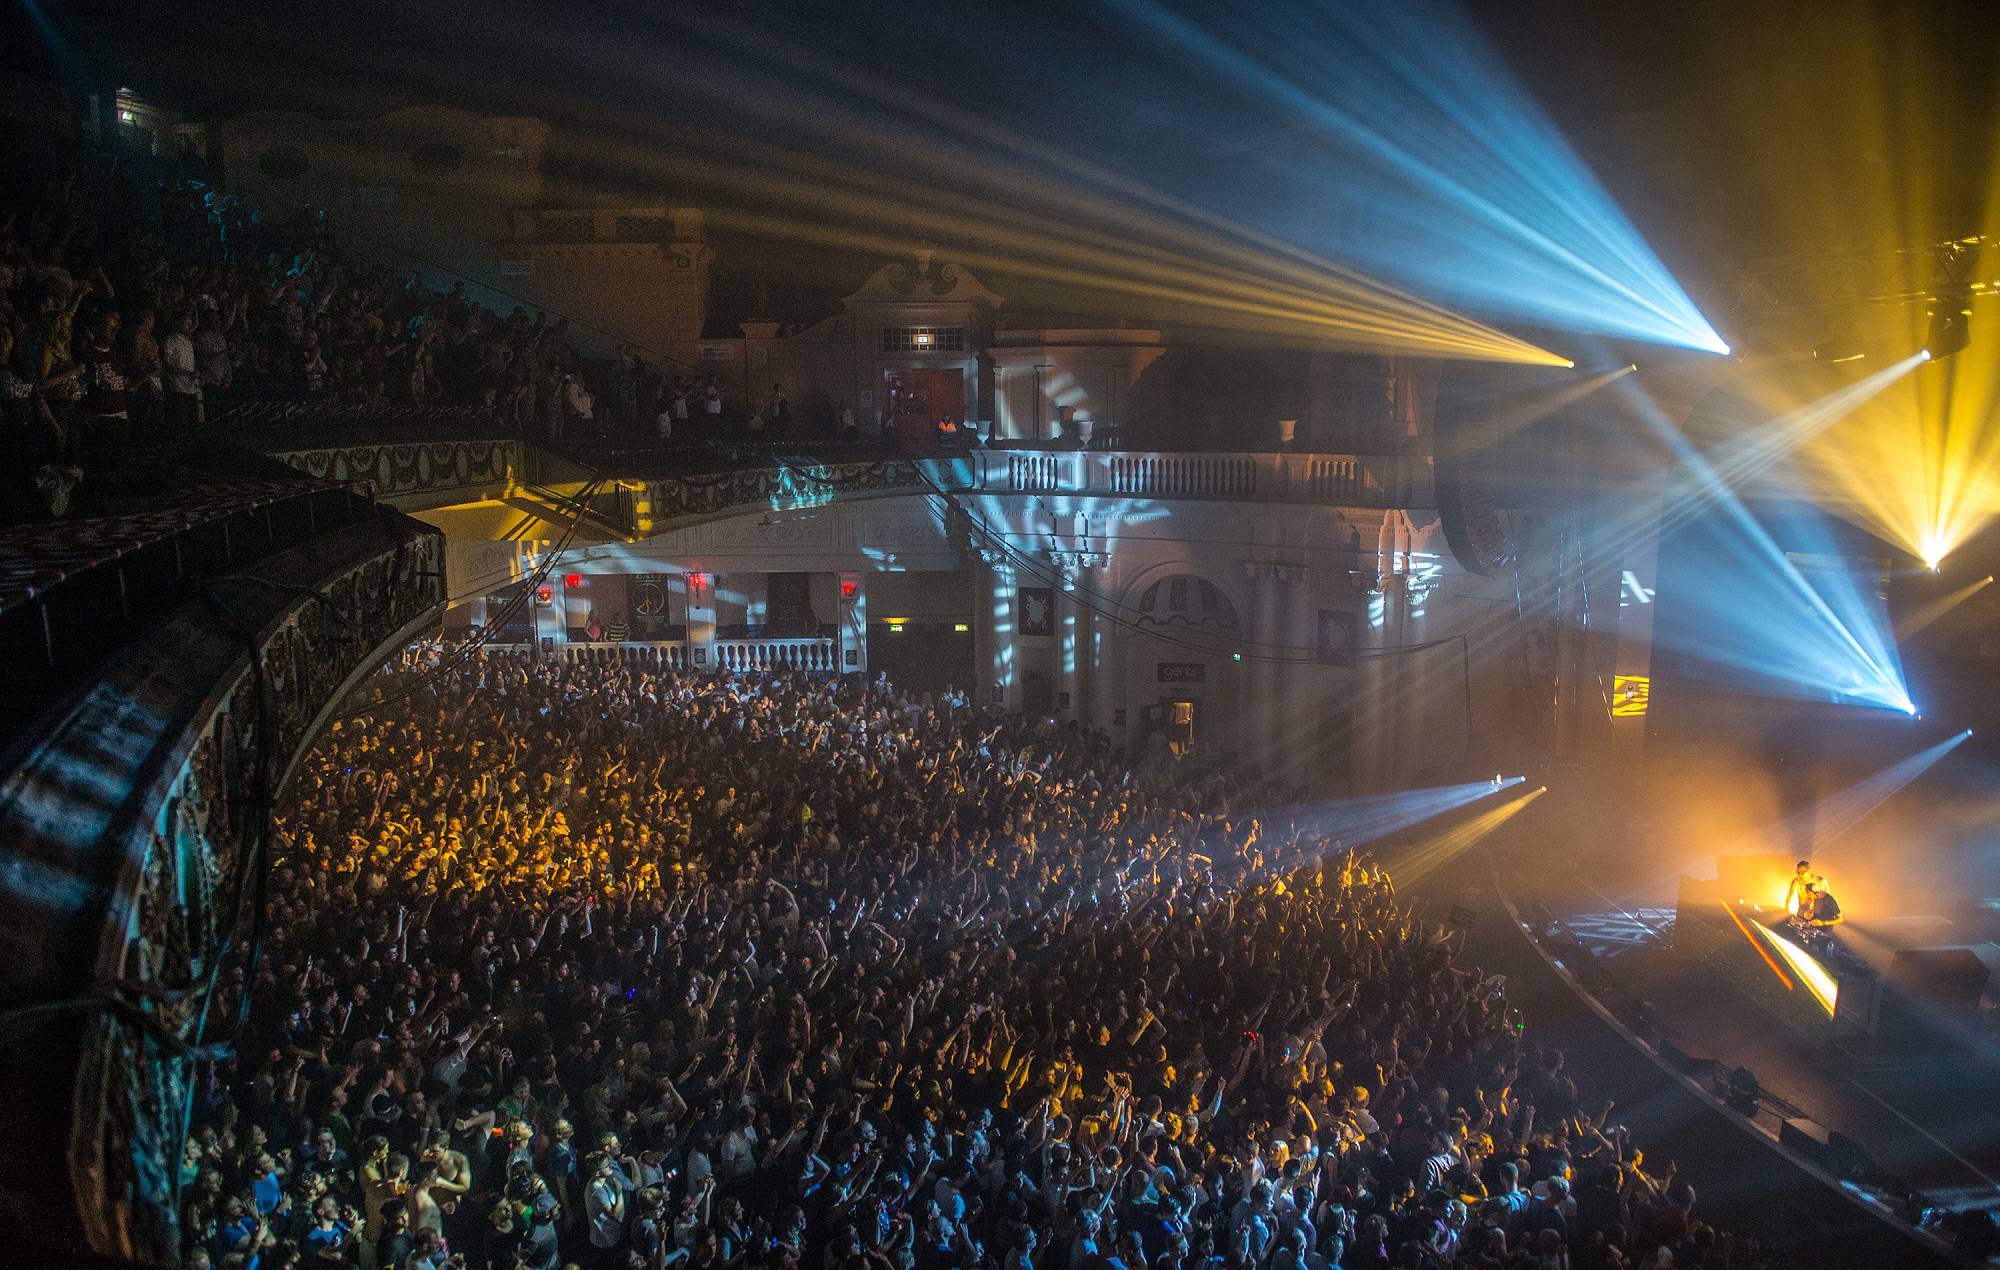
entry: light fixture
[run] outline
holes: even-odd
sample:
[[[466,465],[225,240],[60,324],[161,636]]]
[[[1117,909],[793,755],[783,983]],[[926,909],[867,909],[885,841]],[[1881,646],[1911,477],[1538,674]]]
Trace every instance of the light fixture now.
[[[1940,360],[1962,351],[1969,344],[1970,292],[1965,289],[1956,289],[1938,295],[1929,311],[1930,325],[1924,349],[1926,360]]]

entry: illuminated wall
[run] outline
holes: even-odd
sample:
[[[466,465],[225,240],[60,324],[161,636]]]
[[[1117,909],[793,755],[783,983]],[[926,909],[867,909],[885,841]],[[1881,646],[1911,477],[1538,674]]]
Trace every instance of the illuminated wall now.
[[[1157,330],[1003,330],[996,332],[990,353],[994,374],[994,437],[1006,439],[1051,439],[1065,434],[1065,420],[1073,428],[1077,421],[1089,420],[1095,436],[1113,435],[1131,419],[1136,387],[1146,371],[1166,353]]]
[[[1049,494],[911,494],[722,517],[637,541],[575,542],[555,571],[578,574],[592,590],[606,574],[710,577],[713,622],[752,623],[770,571],[812,574],[814,615],[833,619],[842,582],[853,580],[870,619],[967,622],[975,698],[1089,722],[1135,753],[1160,737],[1172,701],[1196,701],[1195,751],[1211,759],[1255,763],[1289,783],[1320,793],[1363,791],[1436,778],[1437,784],[1519,765],[1542,744],[1523,652],[1534,624],[1515,618],[1515,579],[1468,575],[1450,558],[1435,511],[1231,499]],[[470,506],[423,513],[457,539],[495,535],[522,520],[517,509]],[[532,543],[462,543],[467,564],[507,573],[549,540]]]

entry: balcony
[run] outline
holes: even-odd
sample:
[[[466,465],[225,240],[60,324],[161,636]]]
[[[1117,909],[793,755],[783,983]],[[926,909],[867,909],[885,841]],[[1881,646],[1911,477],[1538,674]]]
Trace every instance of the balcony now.
[[[1346,506],[1408,508],[1434,505],[1431,460],[1423,455],[1372,456],[1276,452],[1168,453],[1122,451],[1026,451],[981,449],[955,458],[925,461],[934,479],[942,488],[995,493],[1337,504]]]

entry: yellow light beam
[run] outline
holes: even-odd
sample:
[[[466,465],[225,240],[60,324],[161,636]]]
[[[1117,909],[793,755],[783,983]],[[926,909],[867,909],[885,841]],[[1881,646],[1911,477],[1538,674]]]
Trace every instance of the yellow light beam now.
[[[1476,816],[1429,839],[1401,856],[1387,869],[1399,886],[1405,888],[1412,886],[1482,841],[1547,791],[1546,786],[1540,786],[1524,794],[1483,811]]]
[[[1941,597],[1934,598],[1908,613],[1896,626],[1895,635],[1899,642],[1927,628],[1995,580],[1991,574]]]
[[[1535,395],[1532,399],[1509,405],[1486,418],[1459,430],[1452,443],[1461,453],[1496,445],[1536,422],[1636,371],[1636,366],[1628,365],[1577,380],[1566,379],[1555,388]]]
[[[1162,193],[967,115],[913,97],[899,87],[775,45],[768,33],[737,27],[736,34],[765,53],[788,56],[814,71],[755,95],[745,120],[770,124],[762,135],[810,138],[791,147],[746,138],[732,143],[727,159],[675,159],[671,132],[651,140],[629,120],[624,134],[601,128],[587,140],[595,164],[637,190],[685,185],[691,165],[719,197],[708,203],[709,222],[775,236],[902,257],[918,241],[948,241],[956,259],[1094,293],[1102,301],[1164,305],[1178,321],[1302,343],[1564,367],[1567,359],[1384,283],[1172,200]],[[807,82],[832,83],[839,93],[807,90]]]

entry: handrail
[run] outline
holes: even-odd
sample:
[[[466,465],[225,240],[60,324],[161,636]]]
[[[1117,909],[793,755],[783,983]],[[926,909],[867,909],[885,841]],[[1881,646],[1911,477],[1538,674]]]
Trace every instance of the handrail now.
[[[1063,494],[1174,499],[1219,499],[1403,507],[1433,505],[1432,466],[1428,456],[1250,452],[1032,451],[980,449],[959,456],[951,470],[932,473],[940,487],[1013,494]]]
[[[621,479],[612,514],[629,537],[656,533],[673,522],[759,508],[780,513],[822,505],[838,498],[936,489],[953,492],[1177,501],[1196,500],[1398,508],[1436,506],[1430,456],[1309,453],[971,449],[946,453],[896,453],[880,448],[703,446],[669,450],[609,452],[581,463],[517,438],[478,440],[284,445],[280,459],[317,477],[365,480],[378,497],[438,495],[466,486],[533,482],[554,490],[589,473]]]

